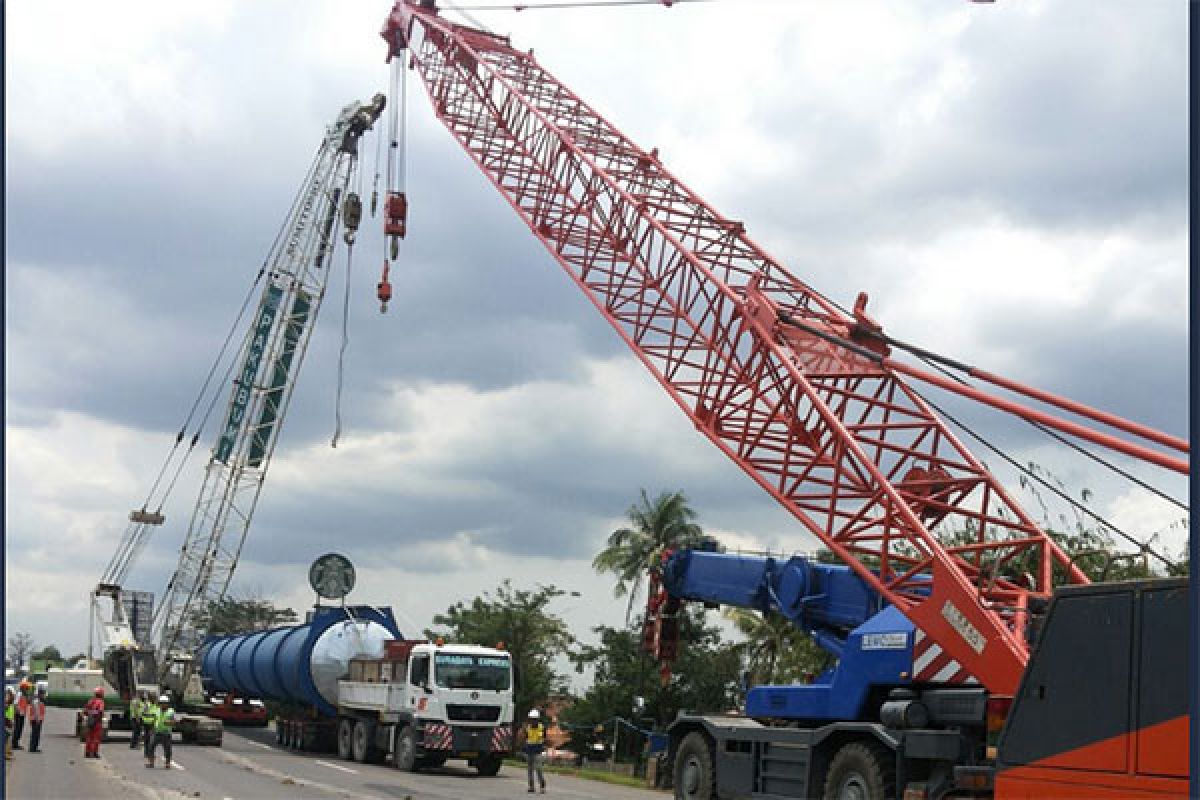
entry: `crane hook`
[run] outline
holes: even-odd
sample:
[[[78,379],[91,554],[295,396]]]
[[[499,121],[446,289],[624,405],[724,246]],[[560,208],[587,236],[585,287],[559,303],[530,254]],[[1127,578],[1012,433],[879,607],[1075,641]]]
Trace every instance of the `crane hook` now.
[[[380,309],[381,313],[386,313],[388,304],[392,297],[392,286],[388,279],[389,275],[389,263],[385,258],[381,279],[377,286],[377,297],[381,304]]]

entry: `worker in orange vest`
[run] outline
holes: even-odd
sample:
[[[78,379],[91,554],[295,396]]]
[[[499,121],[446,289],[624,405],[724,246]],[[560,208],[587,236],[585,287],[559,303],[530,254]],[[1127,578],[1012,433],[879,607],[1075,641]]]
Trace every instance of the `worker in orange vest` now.
[[[41,752],[39,748],[42,727],[45,719],[46,710],[45,697],[47,691],[43,688],[38,688],[36,696],[30,701],[27,714],[31,729],[29,753]]]
[[[86,733],[85,750],[85,757],[94,758],[99,758],[99,748],[103,730],[103,719],[105,707],[103,687],[96,687],[94,695],[87,703],[84,708],[84,725]]]
[[[29,705],[29,696],[32,686],[28,680],[22,680],[19,685],[15,708],[15,717],[13,735],[13,749],[21,749],[20,741]]]

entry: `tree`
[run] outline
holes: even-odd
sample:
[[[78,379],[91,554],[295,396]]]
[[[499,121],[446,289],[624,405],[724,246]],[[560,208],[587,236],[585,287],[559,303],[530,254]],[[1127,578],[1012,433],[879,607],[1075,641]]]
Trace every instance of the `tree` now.
[[[599,572],[613,572],[617,577],[614,593],[617,597],[628,595],[625,624],[629,623],[634,603],[648,571],[660,563],[662,554],[669,549],[679,549],[698,545],[703,539],[702,529],[695,523],[696,513],[688,504],[683,491],[662,492],[652,501],[642,488],[640,501],[629,508],[627,514],[632,527],[623,527],[612,532],[608,538],[606,548],[593,559],[593,568]]]
[[[57,663],[63,661],[61,653],[55,645],[49,645],[39,650],[30,654],[30,660],[38,660]]]
[[[247,596],[242,598],[228,597],[210,603],[206,606],[193,612],[191,623],[196,628],[211,636],[217,636],[264,630],[298,622],[298,614],[292,608],[280,608],[259,596]]]
[[[736,645],[722,642],[719,628],[705,625],[703,610],[687,607],[680,615],[680,645],[671,680],[663,686],[656,661],[641,649],[640,618],[631,627],[620,629],[602,626],[593,629],[601,641],[596,645],[583,645],[572,658],[579,673],[589,666],[594,670],[593,686],[562,715],[572,727],[587,728],[610,723],[613,717],[627,717],[633,714],[635,698],[642,697],[645,703],[643,714],[661,727],[674,719],[681,709],[720,712],[736,707],[741,667],[741,657]]]
[[[32,635],[26,632],[18,632],[8,639],[8,664],[15,669],[19,669],[27,663],[35,645]]]
[[[781,614],[773,612],[763,614],[746,608],[726,608],[723,613],[745,637],[746,641],[736,645],[744,658],[751,685],[782,685],[806,681],[831,665],[834,660],[830,654],[820,648],[809,635]]]
[[[566,623],[547,609],[555,599],[568,594],[577,597],[578,593],[569,593],[554,586],[539,586],[533,590],[514,589],[507,579],[494,591],[475,597],[469,606],[459,602],[433,618],[433,624],[444,630],[427,629],[424,634],[431,639],[441,636],[451,641],[495,647],[501,642],[511,655],[514,666],[514,700],[519,720],[528,710],[544,703],[551,694],[565,692],[564,680],[553,667],[553,660],[569,651],[576,641]]]

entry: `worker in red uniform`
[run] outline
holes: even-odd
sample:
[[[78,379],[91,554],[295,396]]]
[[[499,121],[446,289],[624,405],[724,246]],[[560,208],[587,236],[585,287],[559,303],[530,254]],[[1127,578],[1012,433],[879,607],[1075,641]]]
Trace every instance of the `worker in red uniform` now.
[[[46,689],[38,688],[35,697],[30,701],[27,716],[31,729],[29,753],[35,753],[41,752],[39,748],[42,728],[46,713]]]
[[[84,723],[86,732],[85,751],[85,757],[99,758],[99,749],[103,728],[103,717],[105,708],[103,687],[97,687],[94,692],[94,696],[88,701],[84,708]]]
[[[13,749],[18,750],[22,749],[20,742],[28,710],[30,697],[29,697],[32,686],[27,680],[23,680],[19,683],[15,706],[15,717],[12,744]]]

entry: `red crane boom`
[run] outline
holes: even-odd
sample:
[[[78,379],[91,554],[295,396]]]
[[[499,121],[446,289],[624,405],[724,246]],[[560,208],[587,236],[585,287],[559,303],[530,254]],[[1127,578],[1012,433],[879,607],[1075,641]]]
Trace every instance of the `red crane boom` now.
[[[974,677],[994,693],[1012,695],[1028,658],[1029,616],[1051,595],[1055,564],[1071,583],[1088,580],[901,378],[861,299],[853,314],[845,313],[785,269],[747,237],[742,223],[722,217],[660,163],[657,152],[642,150],[506,38],[443,20],[430,1],[400,0],[382,30],[392,59],[407,51],[438,116],[492,183],[703,434],[803,523],[825,545],[898,608],[943,651],[928,664],[929,676],[959,666],[958,681]],[[969,532],[970,542],[943,545],[934,530]]]

